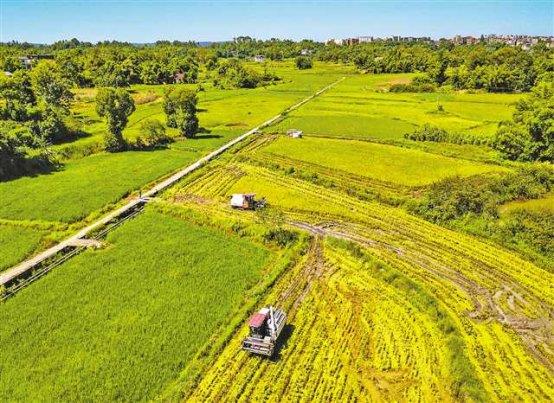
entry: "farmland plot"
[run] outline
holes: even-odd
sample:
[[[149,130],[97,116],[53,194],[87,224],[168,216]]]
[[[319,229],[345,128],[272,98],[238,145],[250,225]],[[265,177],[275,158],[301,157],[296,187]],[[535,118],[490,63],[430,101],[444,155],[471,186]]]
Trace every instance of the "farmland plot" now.
[[[345,74],[351,73],[353,69],[342,66],[327,64],[321,64],[316,72],[310,71],[298,71],[291,62],[286,63],[277,63],[269,68],[284,80],[274,85],[252,89],[239,89],[225,90],[216,88],[210,83],[202,83],[204,90],[198,93],[200,126],[212,136],[235,136],[242,133],[277,114],[286,108],[336,80]],[[165,115],[162,108],[163,94],[168,86],[156,85],[137,85],[130,88],[137,104],[136,111],[130,116],[128,125],[124,131],[124,137],[133,140],[141,134],[141,124],[147,119],[156,119],[165,123]],[[105,123],[96,115],[94,100],[96,89],[77,90],[77,101],[73,108],[78,120],[82,122],[86,136],[71,143],[55,146],[57,150],[86,148],[100,142],[106,129]],[[182,84],[192,90],[197,88],[197,84]],[[168,133],[174,136],[178,134],[176,129],[169,128]]]
[[[217,168],[217,173],[209,171],[179,189],[178,194],[200,194],[204,204],[209,200],[223,203],[229,194],[239,191],[251,191],[267,198],[271,207],[282,209],[292,224],[328,237],[323,246],[314,246],[304,262],[284,277],[266,297],[267,303],[277,301],[290,313],[290,327],[280,354],[275,361],[263,360],[238,350],[246,331],[242,328],[208,370],[204,371],[197,386],[167,393],[183,393],[192,401],[211,399],[231,401],[244,398],[341,400],[365,397],[369,400],[487,400],[502,401],[513,398],[542,401],[554,392],[550,374],[553,366],[551,313],[554,301],[551,287],[552,275],[498,247],[417,219],[398,209],[354,199],[335,190],[323,188],[276,171],[237,163],[233,166]],[[210,186],[210,178],[226,186]],[[218,203],[208,205],[216,210]],[[195,204],[195,199],[182,197]]]
[[[17,263],[35,250],[38,246],[44,234],[43,232],[35,229],[11,225],[0,225],[0,271],[1,271]]]
[[[249,289],[266,274],[271,252],[246,240],[224,234],[213,229],[200,227],[154,211],[147,211],[109,235],[106,249],[86,252],[69,261],[0,306],[0,345],[11,347],[0,349],[0,400],[141,400],[153,397],[184,367],[234,311],[247,302]]]
[[[506,168],[447,157],[416,150],[362,141],[307,137],[299,141],[264,133],[189,176],[163,194],[143,215],[110,234],[106,249],[82,254],[0,306],[0,344],[14,344],[16,349],[0,352],[0,398],[27,400],[123,399],[160,398],[164,400],[217,401],[255,400],[360,401],[548,401],[554,393],[553,275],[499,246],[431,224],[365,194],[359,194],[364,188],[407,198],[437,180],[454,175],[467,176]],[[416,125],[423,116],[415,105],[432,107],[434,94],[385,94],[375,91],[406,75],[348,77],[333,103],[348,99],[353,109],[339,112],[362,114],[369,101],[407,112],[405,124]],[[228,205],[230,194],[252,192],[267,199],[269,207],[288,230],[311,234],[308,249],[287,250],[294,264],[282,271],[271,268],[279,254],[257,242],[267,233],[262,213],[232,210]],[[277,356],[269,361],[240,350],[249,311],[273,303],[285,309],[289,317]],[[487,107],[476,106],[469,115],[459,112],[435,118],[443,124],[470,130],[473,124],[490,125],[485,116]],[[440,94],[441,102],[488,103],[488,95]],[[231,132],[251,116],[239,110],[236,121],[212,120],[210,126]],[[198,227],[197,216],[224,223],[225,230]],[[270,89],[295,92],[295,82],[284,69],[285,82]],[[322,96],[318,107],[339,114]],[[391,125],[392,116],[380,113],[384,130]],[[498,96],[498,102],[505,105],[514,98]],[[314,71],[301,75],[311,83]],[[206,91],[207,98],[226,94]]]
[[[171,149],[148,152],[129,152],[114,154],[97,154],[67,163],[62,170],[34,177],[25,177],[6,182],[0,183],[0,196],[3,202],[0,206],[0,218],[23,220],[33,220],[74,222],[82,219],[91,213],[101,209],[108,204],[116,202],[132,191],[140,188],[146,184],[193,161],[200,156],[195,151]]]
[[[283,80],[279,83],[268,87],[252,89],[222,90],[207,84],[204,91],[199,92],[199,117],[203,132],[194,139],[176,141],[168,149],[145,152],[134,151],[116,154],[99,153],[101,140],[106,128],[105,124],[96,114],[94,105],[95,89],[77,89],[76,100],[73,110],[77,120],[81,122],[84,136],[73,141],[52,146],[65,159],[62,169],[49,173],[0,183],[0,198],[3,202],[0,208],[0,219],[21,220],[73,223],[96,216],[129,194],[201,157],[235,137],[281,112],[288,107],[341,77],[351,72],[351,68],[335,65],[321,65],[317,72],[299,71],[290,62],[278,64],[272,67]],[[138,107],[131,117],[123,137],[132,141],[141,134],[141,124],[147,119],[166,120],[162,108],[162,96],[166,87],[140,85],[131,87],[131,93]],[[177,136],[176,130],[168,129],[169,135]],[[8,247],[16,248],[19,242],[15,241]],[[92,152],[98,154],[84,157]],[[187,85],[193,89],[197,85]]]
[[[509,94],[407,93],[388,93],[381,90],[398,80],[407,81],[414,75],[404,74],[395,75],[354,75],[349,77],[326,94],[303,108],[290,114],[289,118],[276,127],[279,132],[284,132],[291,127],[299,128],[311,135],[384,141],[402,141],[404,134],[425,123],[433,124],[455,134],[470,134],[485,139],[490,139],[495,132],[498,122],[509,119],[513,110],[513,104],[522,96]],[[443,108],[438,111],[438,104]]]
[[[479,164],[440,156],[415,150],[406,149],[393,146],[346,140],[311,138],[307,137],[300,140],[281,138],[263,149],[263,153],[274,154],[312,163],[339,170],[388,182],[411,186],[426,185],[449,176],[469,176],[485,172],[504,170],[498,166]]]

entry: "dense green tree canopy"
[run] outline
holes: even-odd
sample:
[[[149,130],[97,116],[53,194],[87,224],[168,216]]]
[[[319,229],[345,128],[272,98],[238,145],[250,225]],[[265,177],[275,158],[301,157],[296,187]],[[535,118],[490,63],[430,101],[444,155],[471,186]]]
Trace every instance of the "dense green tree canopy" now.
[[[177,87],[167,91],[164,96],[163,108],[167,118],[167,126],[174,128],[178,128],[182,135],[188,138],[194,137],[198,131],[199,124],[197,114],[197,99],[196,92],[182,87]]]
[[[98,115],[105,118],[108,126],[108,131],[105,138],[105,148],[110,151],[122,151],[125,147],[125,142],[122,135],[123,130],[127,124],[129,116],[135,109],[135,105],[133,100],[128,91],[118,88],[103,88],[98,91],[96,98],[96,110]]]
[[[532,91],[530,95],[518,102],[512,121],[507,122],[500,126],[493,145],[509,159],[525,161],[545,161],[554,162],[554,82],[540,82]]]

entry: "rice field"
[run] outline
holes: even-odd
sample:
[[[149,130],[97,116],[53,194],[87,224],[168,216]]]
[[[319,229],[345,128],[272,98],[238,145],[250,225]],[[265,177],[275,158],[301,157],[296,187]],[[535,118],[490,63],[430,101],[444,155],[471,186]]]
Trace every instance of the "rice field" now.
[[[203,91],[198,92],[199,124],[211,136],[236,136],[272,117],[321,88],[335,81],[343,75],[352,73],[354,69],[338,65],[323,64],[315,71],[297,71],[291,62],[271,64],[268,68],[283,79],[275,85],[252,89],[241,89],[225,90],[216,88],[209,82],[202,82]],[[141,123],[147,119],[156,119],[165,123],[165,117],[162,107],[163,96],[166,86],[158,85],[137,85],[130,88],[136,103],[136,111],[130,116],[128,124],[123,134],[125,138],[132,140],[141,135]],[[96,89],[76,90],[77,101],[72,109],[86,136],[71,143],[54,146],[58,150],[89,147],[101,141],[106,128],[105,123],[96,115],[94,100]],[[177,135],[176,129],[168,129],[168,134]],[[192,89],[197,88],[197,84],[183,85]]]
[[[285,120],[188,176],[151,202],[144,213],[111,233],[102,249],[82,253],[0,306],[0,344],[15,347],[0,350],[0,400],[329,401],[549,401],[554,394],[554,321],[554,275],[495,243],[444,228],[411,215],[402,207],[438,179],[511,169],[496,162],[484,147],[432,143],[410,144],[400,141],[403,131],[428,120],[452,129],[489,137],[498,121],[510,115],[515,95],[467,94],[393,94],[382,91],[391,83],[408,80],[410,75],[349,75],[350,70],[326,64],[298,74],[290,63],[273,65],[284,83],[243,93],[208,89],[201,96],[201,125],[225,137],[175,143],[170,149],[148,153],[100,154],[69,162],[65,171],[0,184],[0,194],[11,198],[0,207],[0,217],[72,223],[92,214],[180,164],[203,154],[217,143],[279,112],[273,112],[342,73],[348,76],[338,87],[289,114]],[[240,350],[249,314],[270,303],[285,309],[288,318],[276,356],[268,360]],[[233,193],[252,193],[267,199],[270,220],[256,212],[230,209],[229,198]],[[299,235],[293,245],[279,247],[264,238],[268,231],[280,226]],[[505,210],[547,208],[551,197],[530,202],[506,205]],[[293,126],[305,130],[306,137],[296,140],[276,134]],[[158,108],[156,98],[136,111],[147,115]],[[14,237],[10,232],[0,225],[0,240]],[[159,93],[162,89],[135,88],[137,98],[146,90]],[[444,105],[445,115],[435,113],[437,101]],[[38,195],[40,204],[27,195]]]
[[[35,229],[12,225],[0,225],[0,271],[1,271],[21,261],[38,247],[44,235],[44,232]]]
[[[289,326],[277,358],[271,362],[240,351],[240,342],[248,330],[244,325],[222,352],[214,355],[212,363],[198,373],[199,382],[173,385],[162,396],[184,395],[188,401],[260,399],[265,400],[393,400],[441,401],[464,400],[491,401],[520,400],[543,401],[554,392],[550,374],[553,362],[551,309],[554,299],[551,289],[552,275],[502,248],[437,226],[408,215],[400,209],[355,199],[338,191],[291,177],[279,171],[237,163],[216,167],[182,185],[167,197],[215,214],[224,208],[230,194],[241,191],[253,191],[267,199],[271,208],[281,209],[291,222],[304,223],[304,228],[314,228],[326,238],[315,238],[310,250],[293,270],[286,273],[264,297],[266,303],[276,301],[289,312]]]
[[[489,138],[495,133],[498,122],[509,119],[513,110],[513,105],[522,96],[515,94],[426,93],[390,93],[385,91],[392,82],[407,81],[413,76],[408,74],[387,75],[352,75],[323,96],[301,109],[290,114],[287,120],[283,121],[275,130],[283,132],[292,127],[300,129],[312,136],[320,136],[372,140],[384,142],[402,142],[404,134],[425,123],[433,124],[455,134],[470,134],[477,137]],[[438,110],[439,104],[443,110]]]
[[[516,201],[507,203],[500,207],[500,214],[508,214],[515,211],[521,210],[535,212],[547,212],[554,213],[554,194],[551,193],[542,198],[524,201]]]
[[[480,164],[441,156],[416,150],[380,144],[350,140],[327,139],[307,137],[302,139],[294,139],[282,137],[265,148],[261,151],[271,158],[271,154],[320,165],[326,167],[376,179],[382,181],[411,186],[426,185],[450,176],[470,176],[485,172],[498,171],[504,169],[497,166]]]
[[[190,362],[199,349],[209,341],[211,336],[248,298],[248,290],[266,274],[271,252],[246,240],[188,223],[183,220],[154,211],[148,211],[110,234],[105,249],[86,252],[71,260],[0,306],[0,345],[0,400],[144,400],[153,397]]]
[[[110,203],[115,203],[131,192],[160,177],[190,163],[202,155],[196,152],[171,148],[166,150],[135,152],[137,151],[112,154],[102,153],[67,162],[61,170],[34,177],[25,177],[10,181],[0,183],[0,196],[4,202],[0,205],[0,218],[16,220],[31,220],[71,222],[82,220],[90,214],[103,208]]]

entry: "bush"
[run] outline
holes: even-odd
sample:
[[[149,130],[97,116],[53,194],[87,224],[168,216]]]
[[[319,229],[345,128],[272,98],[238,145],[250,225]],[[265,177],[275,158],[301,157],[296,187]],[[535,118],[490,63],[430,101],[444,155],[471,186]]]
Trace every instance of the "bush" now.
[[[249,68],[244,67],[237,59],[231,59],[220,64],[215,73],[214,84],[217,87],[226,89],[231,88],[254,88],[268,84],[280,80],[277,76],[267,71],[261,74]]]
[[[306,69],[310,69],[313,67],[313,63],[311,58],[302,56],[298,56],[300,57],[297,57],[295,63],[297,68],[301,70]]]
[[[389,87],[389,92],[399,93],[406,92],[436,92],[437,88],[435,84],[429,76],[425,75],[417,76],[408,84],[394,84]]]
[[[446,142],[456,144],[488,144],[490,140],[484,137],[481,137],[467,133],[466,134],[450,133],[443,129],[429,124],[424,124],[423,126],[416,128],[413,132],[404,134],[404,138],[409,140],[418,141]],[[437,109],[442,109],[442,105],[438,104]]]
[[[171,139],[166,133],[166,129],[164,125],[159,121],[155,119],[148,119],[143,122],[141,126],[141,130],[144,134],[144,137],[140,137],[136,140],[139,147],[143,146],[149,148],[165,145],[171,141]]]
[[[294,242],[298,239],[298,234],[295,232],[287,230],[282,228],[272,229],[264,234],[263,238],[265,242],[272,243],[276,244],[281,247],[285,247],[290,244]]]
[[[478,176],[467,178],[448,178],[432,185],[424,198],[417,206],[412,207],[413,211],[435,222],[443,222],[459,218],[467,214],[474,214],[479,215],[485,213],[493,217],[497,217],[497,207],[501,204],[513,200],[536,199],[549,192],[554,186],[554,171],[546,167],[522,168],[517,172],[499,176]]]

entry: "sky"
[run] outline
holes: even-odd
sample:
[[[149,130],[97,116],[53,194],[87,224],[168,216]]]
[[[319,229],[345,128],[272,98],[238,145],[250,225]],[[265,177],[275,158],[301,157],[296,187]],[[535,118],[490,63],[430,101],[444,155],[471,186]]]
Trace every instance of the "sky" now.
[[[189,0],[92,0],[88,1],[70,0],[0,0],[0,43],[14,40],[36,43],[47,43],[75,37],[83,41],[116,40],[143,43],[165,40],[221,41],[244,35],[262,39],[277,38],[325,40],[331,38],[366,36],[384,37],[393,35],[412,36],[451,37],[455,35],[508,34],[554,35],[554,0],[503,1],[493,0],[452,1],[434,0],[391,1],[345,0],[302,1],[218,0],[207,1]]]

